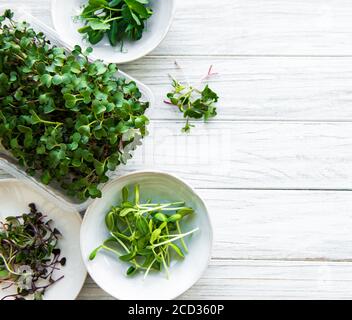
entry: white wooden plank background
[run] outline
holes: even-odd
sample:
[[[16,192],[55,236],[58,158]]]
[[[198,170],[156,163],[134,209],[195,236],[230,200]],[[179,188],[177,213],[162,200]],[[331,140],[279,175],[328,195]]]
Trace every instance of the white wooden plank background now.
[[[196,186],[209,205],[215,231],[213,259],[205,275],[193,288],[183,295],[180,299],[330,299],[352,299],[352,148],[352,2],[348,0],[192,0],[178,0],[178,12],[170,32],[164,42],[150,55],[134,63],[122,66],[123,70],[149,85],[156,95],[157,103],[150,112],[151,120],[150,135],[121,174],[138,169],[156,168],[177,174]],[[169,87],[168,74],[181,75],[174,65],[176,59],[191,81],[199,81],[212,63],[219,74],[211,83],[221,97],[218,118],[207,124],[199,123],[189,137],[179,133],[182,125],[178,112],[161,103]],[[50,0],[26,0],[25,4],[37,16],[50,25]],[[79,299],[111,299],[88,278]],[[1,4],[24,4],[21,0],[1,0]]]

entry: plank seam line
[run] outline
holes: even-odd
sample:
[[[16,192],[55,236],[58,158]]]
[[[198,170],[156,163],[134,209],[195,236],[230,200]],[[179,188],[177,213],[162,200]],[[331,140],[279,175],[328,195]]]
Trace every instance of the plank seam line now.
[[[282,54],[273,55],[267,54],[212,54],[151,54],[153,55],[148,55],[143,58],[147,58],[173,58],[173,59],[178,57],[183,58],[202,57],[207,58],[205,57],[214,58],[352,58],[352,55],[316,55],[302,54],[304,55],[298,54],[286,54],[288,55]]]
[[[243,119],[212,119],[205,123],[208,127],[211,123],[229,123],[256,122],[271,123],[269,122],[275,123],[279,122],[286,123],[310,123],[314,124],[321,123],[327,124],[325,123],[352,123],[352,118],[350,119],[323,119],[281,119],[282,118],[274,119],[263,119],[257,118],[249,119],[245,118]],[[167,122],[182,123],[185,121],[181,120],[172,118],[156,118],[150,117],[150,120],[154,122]],[[194,123],[204,123],[204,121],[199,121],[193,120]]]
[[[246,258],[235,258],[217,257],[215,256],[211,258],[212,263],[213,262],[220,262],[224,261],[229,262],[269,262],[267,263],[274,262],[288,262],[311,263],[333,263],[352,264],[352,258],[350,259],[338,259],[316,258],[285,258],[269,258],[271,259],[254,258],[250,259]]]
[[[294,191],[301,192],[299,191],[318,192],[352,192],[352,187],[351,189],[347,188],[341,188],[337,189],[335,188],[331,189],[327,188],[326,189],[322,188],[246,188],[226,187],[210,187],[206,188],[202,187],[195,187],[196,190],[214,190],[218,191],[225,190],[232,191],[230,190],[237,191],[291,191],[296,192]]]

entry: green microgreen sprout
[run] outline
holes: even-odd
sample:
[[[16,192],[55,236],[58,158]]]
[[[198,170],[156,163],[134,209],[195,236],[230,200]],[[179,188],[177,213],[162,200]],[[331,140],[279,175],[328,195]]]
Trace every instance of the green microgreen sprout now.
[[[84,26],[78,29],[78,30],[93,46],[103,40],[104,36],[107,35],[111,46],[115,46],[120,43],[122,50],[124,41],[127,40],[136,41],[141,39],[148,19],[152,16],[153,12],[149,5],[150,0],[89,0],[87,4],[83,6],[81,14],[74,19],[84,22]]]
[[[61,280],[64,276],[54,279],[54,272],[66,264],[66,258],[61,257],[61,252],[58,248],[58,244],[61,237],[60,231],[51,227],[52,221],[46,220],[44,215],[36,209],[35,204],[29,204],[30,212],[21,216],[13,217],[8,217],[5,222],[0,222],[0,285],[2,285],[2,289],[8,289],[12,287],[16,288],[16,293],[5,296],[1,300],[23,300],[27,297],[31,297],[35,300],[41,300],[48,289],[57,282]]]
[[[131,276],[135,274],[139,271],[144,272],[145,279],[152,270],[160,271],[164,269],[168,277],[172,259],[176,256],[181,259],[185,258],[188,248],[184,239],[190,236],[199,230],[199,227],[187,232],[182,232],[180,225],[187,217],[195,214],[193,209],[185,206],[185,202],[159,203],[152,203],[151,200],[141,204],[140,189],[139,185],[135,185],[134,190],[134,200],[129,199],[129,189],[125,186],[122,191],[122,200],[120,204],[112,207],[105,217],[105,221],[106,227],[109,233],[109,238],[101,245],[90,253],[89,259],[93,261],[100,250],[104,250],[111,253],[130,265],[126,272],[127,276]]]
[[[191,85],[187,81],[187,85],[182,83],[170,75],[173,90],[167,94],[168,100],[163,101],[167,104],[177,106],[180,112],[182,112],[186,122],[185,126],[182,128],[182,132],[189,133],[194,126],[190,122],[191,119],[200,119],[202,118],[206,121],[211,118],[216,117],[217,113],[215,104],[218,102],[219,98],[217,94],[207,85],[201,90]],[[207,76],[202,79],[202,82],[208,79],[216,73],[212,73],[212,65],[209,69]]]
[[[6,10],[0,17],[0,142],[3,148],[8,151],[29,174],[41,180],[44,185],[52,184],[57,190],[59,188],[70,197],[84,201],[88,198],[102,197],[99,185],[108,181],[108,172],[115,170],[120,164],[124,164],[129,157],[129,152],[140,138],[146,134],[146,126],[150,120],[144,115],[149,103],[141,101],[142,95],[135,82],[116,77],[117,68],[115,64],[105,64],[101,61],[90,62],[88,56],[92,49],[88,48],[84,53],[78,45],[70,54],[63,48],[53,46],[42,33],[35,32],[26,22],[16,23],[10,10]]]

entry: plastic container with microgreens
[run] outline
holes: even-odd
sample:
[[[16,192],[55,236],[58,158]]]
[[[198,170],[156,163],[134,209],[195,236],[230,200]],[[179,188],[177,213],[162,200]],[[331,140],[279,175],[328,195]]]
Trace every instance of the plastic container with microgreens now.
[[[36,189],[49,195],[57,205],[74,208],[79,211],[85,211],[91,203],[93,199],[81,200],[66,195],[65,192],[58,183],[53,182],[48,185],[45,185],[40,181],[39,176],[31,176],[26,172],[26,168],[19,165],[17,160],[11,154],[11,153],[1,146],[1,140],[0,143],[0,168],[15,177],[21,179],[30,184]],[[73,48],[59,38],[58,34],[51,28],[27,12],[20,8],[10,9],[15,12],[15,21],[26,21],[37,32],[42,32],[51,43],[53,45],[64,48],[67,52],[71,52]],[[133,142],[127,145],[123,150],[123,157],[125,161],[130,159],[134,150],[142,143],[142,136],[138,130],[134,129],[131,129],[124,134],[122,139],[129,142],[133,137]],[[123,72],[119,70],[116,74],[117,78],[124,78],[128,81],[134,81],[142,94],[141,100],[149,103],[149,110],[154,102],[154,97],[152,92],[147,86]],[[111,171],[106,174],[110,178],[116,174],[116,171]],[[116,170],[117,172],[121,168],[121,164]],[[0,9],[3,12],[5,8],[2,6]],[[104,185],[103,183],[100,187],[101,189]]]

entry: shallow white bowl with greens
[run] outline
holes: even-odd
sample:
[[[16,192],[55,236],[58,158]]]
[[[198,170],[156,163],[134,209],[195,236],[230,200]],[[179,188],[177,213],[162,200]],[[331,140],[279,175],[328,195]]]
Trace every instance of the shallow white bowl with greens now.
[[[207,267],[210,259],[213,237],[212,224],[205,203],[189,185],[176,177],[166,173],[151,171],[142,171],[126,175],[111,182],[103,188],[103,197],[94,201],[87,211],[81,229],[81,249],[84,261],[90,275],[101,288],[117,299],[129,300],[166,300],[173,299],[181,295],[197,282]],[[102,251],[98,253],[92,262],[89,258],[91,252],[105,241],[109,236],[105,221],[106,214],[110,211],[112,206],[116,206],[122,202],[121,192],[124,187],[134,187],[137,183],[140,187],[140,196],[142,201],[152,200],[156,203],[165,203],[183,201],[189,207],[194,208],[195,214],[181,222],[182,232],[186,233],[197,228],[200,229],[184,239],[189,250],[184,259],[176,259],[172,261],[169,270],[169,279],[163,271],[151,271],[145,279],[142,271],[131,277],[127,276],[128,263],[122,261],[113,253]]]
[[[130,62],[138,59],[146,55],[155,49],[160,44],[167,34],[169,30],[175,14],[175,0],[151,0],[150,5],[153,11],[153,15],[147,22],[142,38],[137,41],[125,41],[122,50],[120,44],[112,48],[107,37],[97,44],[93,46],[86,40],[84,40],[78,30],[85,24],[75,19],[82,11],[82,6],[88,3],[88,0],[52,0],[51,4],[52,20],[55,28],[62,40],[71,46],[80,45],[82,48],[93,47],[92,59],[99,59],[109,63],[116,63],[120,64]]]

